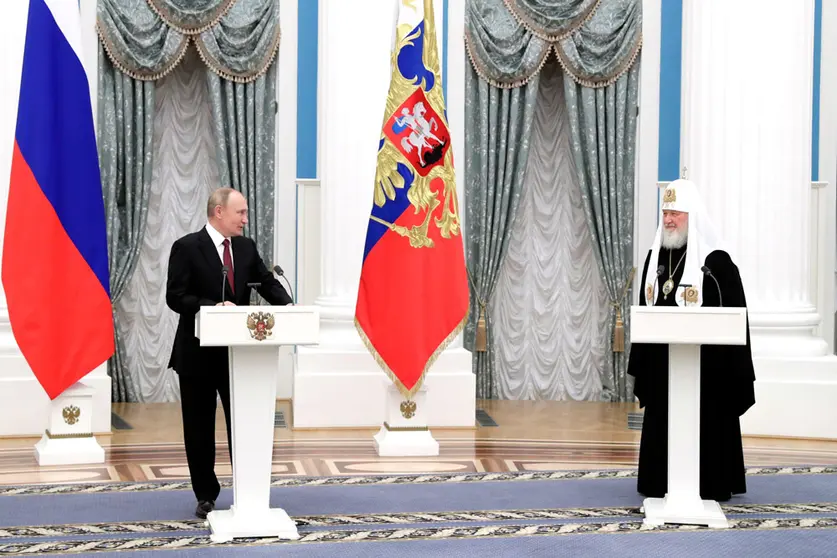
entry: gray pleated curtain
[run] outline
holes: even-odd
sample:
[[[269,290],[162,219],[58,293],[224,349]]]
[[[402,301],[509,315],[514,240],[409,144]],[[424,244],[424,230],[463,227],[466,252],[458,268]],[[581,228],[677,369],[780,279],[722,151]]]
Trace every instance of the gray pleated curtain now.
[[[237,189],[247,197],[252,216],[245,233],[254,240],[268,263],[273,260],[275,153],[275,59],[280,42],[279,0],[97,0],[97,29],[100,40],[98,106],[98,137],[108,234],[113,305],[117,303],[134,271],[145,232],[151,179],[155,81],[172,72],[193,44],[205,64],[215,128],[221,183]],[[107,365],[112,381],[113,402],[137,402],[136,381],[124,367],[124,343],[116,333],[116,352]]]
[[[477,399],[497,398],[490,317],[487,311],[508,245],[524,179],[540,69],[550,55],[555,55],[568,79],[564,80],[573,152],[598,268],[613,306],[611,325],[615,325],[617,310],[624,322],[625,351],[613,346],[608,335],[609,358],[603,375],[604,398],[613,402],[633,399],[626,372],[629,333],[628,312],[633,264],[633,212],[639,59],[641,40],[641,0],[466,0],[465,43],[470,65],[466,76],[465,161],[466,175],[466,243],[471,299],[471,308],[464,338],[465,347],[474,353],[473,368],[477,378]]]

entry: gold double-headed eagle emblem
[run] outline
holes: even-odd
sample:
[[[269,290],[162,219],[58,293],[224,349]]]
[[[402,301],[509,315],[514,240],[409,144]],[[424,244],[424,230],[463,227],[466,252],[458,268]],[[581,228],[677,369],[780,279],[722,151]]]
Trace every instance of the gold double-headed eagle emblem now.
[[[394,232],[409,239],[410,245],[416,248],[433,247],[434,243],[428,234],[432,216],[439,206],[443,205],[441,215],[433,221],[443,239],[460,234],[460,226],[454,169],[448,124],[444,115],[444,97],[438,70],[440,66],[435,36],[435,24],[432,17],[427,17],[424,29],[404,24],[398,26],[396,44],[392,54],[392,76],[386,104],[386,115],[377,162],[373,203],[379,208],[396,199],[396,190],[405,188],[405,178],[399,171],[399,165],[408,169],[413,181],[406,194],[415,214],[424,213],[424,218],[419,225],[408,227],[389,222],[373,214],[370,219],[386,226]],[[432,85],[428,85],[428,76],[403,76],[399,70],[398,55],[405,47],[415,48],[421,38],[423,46],[423,63],[425,71],[433,73]],[[440,182],[439,192],[431,188]]]
[[[272,329],[275,324],[275,318],[273,314],[268,312],[253,312],[248,315],[247,322],[247,326],[250,331],[251,338],[261,342],[272,335]]]
[[[74,425],[79,419],[81,412],[77,406],[73,405],[66,406],[62,410],[62,416],[66,424],[70,425]]]

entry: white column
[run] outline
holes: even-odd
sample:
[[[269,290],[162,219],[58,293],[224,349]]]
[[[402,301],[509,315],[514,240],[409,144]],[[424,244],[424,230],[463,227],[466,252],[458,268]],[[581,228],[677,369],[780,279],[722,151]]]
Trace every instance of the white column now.
[[[366,1],[368,10],[362,8],[355,2],[346,3],[340,0],[321,0],[319,7],[319,90],[318,123],[319,149],[318,162],[321,181],[321,267],[320,295],[314,303],[321,307],[323,345],[362,348],[353,321],[366,229],[372,201],[372,189],[375,173],[375,155],[380,134],[390,72],[389,57],[392,29],[392,10],[383,6],[373,9],[372,2]],[[364,18],[363,34],[349,22],[360,17]]]
[[[321,182],[320,263],[320,293],[314,303],[321,308],[321,345],[316,348],[298,348],[294,385],[294,427],[380,426],[385,416],[385,389],[389,381],[361,342],[354,325],[354,317],[365,238],[371,209],[377,151],[390,79],[390,53],[393,34],[395,0],[382,6],[380,0],[319,0],[318,132],[318,171]],[[474,399],[473,376],[470,372],[470,353],[460,348],[447,351],[436,361],[428,379],[428,425],[474,426]],[[437,42],[442,40],[442,1],[436,0]]]
[[[781,10],[752,10],[751,6],[727,2],[687,0],[684,4],[683,82],[684,100],[683,159],[691,179],[695,180],[705,197],[709,209],[731,247],[743,275],[750,310],[754,353],[760,356],[822,356],[828,347],[813,331],[821,319],[812,303],[810,237],[812,94],[814,0],[800,0]],[[783,37],[782,49],[770,48],[778,35]]]
[[[748,413],[741,426],[750,433],[808,436],[837,434],[837,419],[807,419],[825,391],[834,397],[837,365],[827,354],[827,343],[815,333],[820,320],[812,295],[812,262],[811,161],[814,0],[799,0],[754,10],[752,3],[725,2],[721,0],[683,0],[683,93],[681,159],[690,179],[696,182],[742,274],[750,313],[751,336],[757,376],[756,407]]]
[[[318,165],[321,182],[321,271],[320,294],[314,303],[321,307],[323,340],[331,346],[356,347],[361,343],[353,323],[363,252],[372,200],[376,156],[391,73],[389,56],[394,24],[393,1],[381,5],[380,0],[362,0],[355,2],[320,0],[319,11],[318,127],[319,143]],[[436,1],[437,41],[441,45],[442,1]],[[365,32],[360,34],[346,23],[355,19]],[[368,3],[368,11],[358,7]]]

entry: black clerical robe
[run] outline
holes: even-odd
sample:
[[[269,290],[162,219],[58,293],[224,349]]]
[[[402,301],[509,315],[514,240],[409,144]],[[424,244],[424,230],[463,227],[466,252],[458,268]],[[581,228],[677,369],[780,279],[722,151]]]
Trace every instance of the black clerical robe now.
[[[700,498],[721,501],[729,500],[732,495],[746,492],[745,471],[739,418],[755,403],[754,388],[755,377],[751,351],[748,320],[747,344],[743,346],[706,345],[701,347],[700,418]],[[636,343],[630,347],[628,374],[635,378],[634,393],[645,410],[641,438],[638,472],[638,491],[648,497],[664,497],[667,491],[668,445],[668,345]],[[739,271],[726,252],[717,250],[709,254],[704,263],[713,273],[719,284],[724,307],[747,307]],[[665,300],[659,286],[656,306],[676,306],[675,293],[683,273],[683,265],[676,267],[686,247],[674,250],[669,259],[669,250],[661,247],[657,264],[665,268],[659,279],[660,286],[669,278],[669,260],[676,269],[673,275],[675,288]],[[711,277],[703,276],[703,306],[719,306],[718,290]],[[649,251],[641,277],[646,277],[651,252]],[[639,304],[645,306],[644,285]]]

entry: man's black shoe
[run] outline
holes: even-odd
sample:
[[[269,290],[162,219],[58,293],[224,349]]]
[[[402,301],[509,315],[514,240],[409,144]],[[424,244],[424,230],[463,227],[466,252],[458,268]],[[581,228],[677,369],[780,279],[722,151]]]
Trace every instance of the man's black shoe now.
[[[215,501],[200,500],[197,505],[195,513],[196,516],[201,519],[206,519],[208,513],[214,510],[215,505]]]

